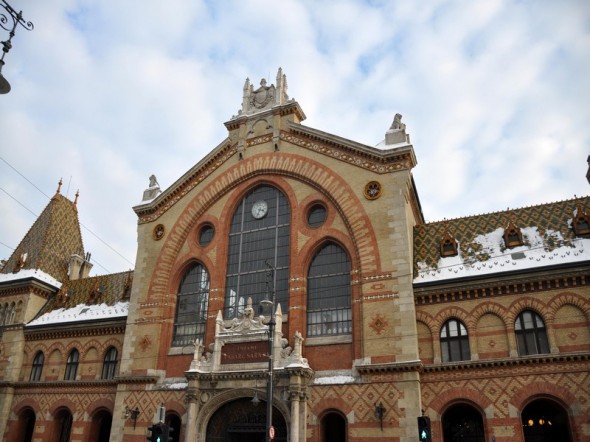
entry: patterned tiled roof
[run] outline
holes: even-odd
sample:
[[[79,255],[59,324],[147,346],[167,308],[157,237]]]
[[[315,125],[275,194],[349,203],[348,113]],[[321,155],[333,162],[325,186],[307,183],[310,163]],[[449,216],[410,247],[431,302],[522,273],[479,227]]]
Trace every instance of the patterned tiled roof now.
[[[96,276],[70,281],[65,281],[56,296],[52,297],[43,307],[35,317],[38,318],[46,313],[50,312],[57,309],[69,309],[82,304],[90,305],[99,304],[105,304],[111,306],[122,300],[128,300],[132,285],[133,279],[133,271],[127,271],[125,272]]]
[[[498,229],[504,229],[512,221],[517,228],[535,228],[543,240],[543,246],[548,252],[563,246],[572,246],[575,236],[571,225],[575,210],[579,206],[588,213],[590,206],[590,197],[583,197],[574,199],[503,211],[418,225],[414,227],[414,274],[418,275],[420,269],[427,268],[434,269],[438,268],[441,257],[440,244],[447,231],[459,242],[459,254],[465,262],[486,261],[492,257],[487,256],[480,243],[476,240],[478,236],[490,234]]]
[[[22,240],[6,263],[1,272],[10,273],[19,268],[26,269],[38,269],[63,282],[67,279],[68,267],[71,255],[76,254],[84,257],[84,251],[77,210],[74,203],[57,192]],[[24,255],[26,259],[22,262]]]

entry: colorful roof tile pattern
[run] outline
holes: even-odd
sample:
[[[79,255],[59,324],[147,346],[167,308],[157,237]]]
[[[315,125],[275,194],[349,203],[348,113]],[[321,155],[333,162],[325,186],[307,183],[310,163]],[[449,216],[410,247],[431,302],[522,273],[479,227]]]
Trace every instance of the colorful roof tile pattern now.
[[[121,302],[128,301],[131,290],[133,279],[133,271],[124,272],[97,276],[79,279],[72,281],[66,281],[54,297],[50,298],[37,315],[33,322],[38,323],[43,323],[42,317],[53,312],[61,309],[64,315],[68,315],[68,311],[71,310],[75,313],[83,306],[114,306]],[[69,322],[73,322],[70,317]]]
[[[590,208],[590,197],[584,197],[569,200],[492,213],[418,225],[414,227],[414,282],[417,283],[494,273],[527,268],[548,266],[563,263],[580,262],[590,259],[590,239],[576,236],[571,225],[579,206],[587,213]],[[511,223],[523,233],[524,245],[509,249],[504,242],[504,230]],[[441,258],[440,246],[447,233],[456,239],[459,246],[459,256],[455,257]]]
[[[70,255],[77,254],[84,257],[84,251],[77,210],[75,204],[57,192],[22,240],[6,263],[1,271],[3,273],[11,273],[23,269],[39,269],[63,283],[67,278]]]

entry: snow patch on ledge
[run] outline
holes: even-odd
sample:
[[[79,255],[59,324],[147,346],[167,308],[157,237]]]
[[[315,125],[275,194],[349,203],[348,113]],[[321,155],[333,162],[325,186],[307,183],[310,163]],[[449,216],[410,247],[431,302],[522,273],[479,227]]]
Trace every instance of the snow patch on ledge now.
[[[71,308],[66,309],[62,308],[51,311],[28,323],[26,327],[58,324],[100,320],[103,319],[110,319],[123,318],[127,317],[128,313],[129,302],[119,302],[112,306],[106,304],[92,305],[81,304]]]
[[[314,379],[314,385],[323,385],[344,384],[355,383],[355,378],[349,375],[337,375],[335,376],[320,377]]]
[[[10,273],[4,274],[0,273],[0,284],[6,282],[12,282],[25,279],[32,278],[36,279],[43,282],[47,283],[59,289],[63,284],[57,280],[50,275],[38,269],[24,269],[14,273]]]

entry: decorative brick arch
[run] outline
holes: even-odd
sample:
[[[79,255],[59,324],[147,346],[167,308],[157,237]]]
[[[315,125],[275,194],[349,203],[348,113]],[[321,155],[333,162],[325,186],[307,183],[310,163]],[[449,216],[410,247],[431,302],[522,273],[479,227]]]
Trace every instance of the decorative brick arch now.
[[[451,319],[457,319],[461,321],[466,326],[468,334],[470,334],[475,331],[475,324],[471,318],[469,312],[465,309],[454,306],[443,310],[439,313],[435,319],[434,325],[439,331],[446,322]]]
[[[487,314],[492,314],[500,318],[505,324],[507,327],[506,320],[508,313],[507,309],[499,303],[487,301],[477,305],[475,309],[471,311],[470,315],[475,326],[477,326],[477,324],[482,317]]]
[[[235,400],[245,398],[252,398],[253,388],[237,388],[222,392],[212,398],[203,405],[197,417],[196,426],[198,436],[197,440],[205,440],[207,430],[207,426],[210,420],[219,409],[226,404]],[[290,426],[290,411],[284,403],[275,399],[273,402],[273,407],[279,410],[283,417],[288,429]],[[267,397],[265,391],[256,390],[260,399],[266,401]]]
[[[79,411],[76,406],[75,402],[67,398],[60,398],[49,407],[49,412],[52,417],[55,417],[56,413],[62,409],[67,409],[73,416]]]
[[[432,336],[434,332],[435,321],[432,315],[422,311],[417,311],[416,314],[416,321],[418,322],[422,322],[429,330]]]
[[[541,316],[546,323],[548,315],[548,310],[546,304],[542,302],[537,299],[529,297],[524,297],[517,300],[510,305],[507,309],[507,319],[509,326],[509,328],[513,328],[517,317],[525,310],[531,310],[535,312]]]
[[[13,408],[14,413],[18,416],[26,409],[32,409],[37,416],[41,412],[41,408],[38,402],[30,398],[26,398],[18,402]]]
[[[217,201],[232,189],[243,183],[264,175],[286,176],[306,183],[324,195],[334,206],[341,216],[355,248],[354,256],[360,257],[356,266],[366,271],[376,271],[380,266],[374,245],[376,241],[369,216],[362,209],[361,202],[346,180],[324,165],[303,156],[294,154],[289,155],[283,154],[279,156],[273,153],[265,153],[242,160],[216,178],[201,190],[187,205],[168,234],[157,260],[150,284],[149,295],[162,298],[168,293],[169,283],[179,251],[199,218]],[[363,252],[359,253],[361,243]]]
[[[114,403],[111,399],[101,398],[94,401],[87,406],[85,412],[91,417],[97,413],[101,411],[108,411],[112,415],[114,412]]]
[[[464,387],[453,388],[440,393],[436,397],[428,406],[437,413],[439,419],[448,408],[458,403],[465,403],[475,407],[485,418],[485,414],[484,410],[493,404],[488,397],[487,397],[480,391]]]
[[[560,387],[557,383],[535,382],[521,386],[518,390],[517,389],[510,399],[510,403],[521,412],[528,404],[534,400],[544,398],[551,399],[559,403],[568,413],[571,417],[572,413],[571,406],[578,402],[576,396],[567,389]]]
[[[318,420],[329,411],[338,411],[344,415],[345,417],[349,415],[352,410],[351,403],[339,397],[325,397],[313,406],[312,411],[314,415],[318,417]]]
[[[566,305],[571,305],[576,307],[580,309],[586,317],[586,321],[590,321],[590,304],[586,298],[575,293],[566,292],[564,293],[559,293],[552,298],[548,305],[548,316],[552,321],[555,317],[555,315],[560,308]]]

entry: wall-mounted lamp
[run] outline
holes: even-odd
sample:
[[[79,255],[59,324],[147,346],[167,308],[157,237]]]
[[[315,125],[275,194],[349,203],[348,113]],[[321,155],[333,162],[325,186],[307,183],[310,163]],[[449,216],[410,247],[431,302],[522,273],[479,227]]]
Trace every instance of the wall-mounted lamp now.
[[[6,54],[9,52],[12,47],[11,41],[14,36],[17,25],[20,25],[27,30],[33,30],[34,27],[32,22],[27,21],[23,18],[22,11],[18,12],[9,4],[4,0],[0,0],[0,21],[0,27],[9,32],[9,36],[8,40],[0,42],[2,46],[2,54],[0,58],[0,94],[5,94],[10,92],[11,88],[10,84],[4,77],[1,72],[5,63],[4,59]]]
[[[139,416],[140,415],[140,411],[136,405],[135,409],[130,409],[126,404],[124,414],[124,419],[128,419],[130,418],[134,423],[134,430],[136,427],[136,423]]]
[[[383,419],[385,411],[386,411],[384,406],[383,405],[381,401],[379,404],[375,404],[375,416],[380,422],[381,429],[383,432]]]

